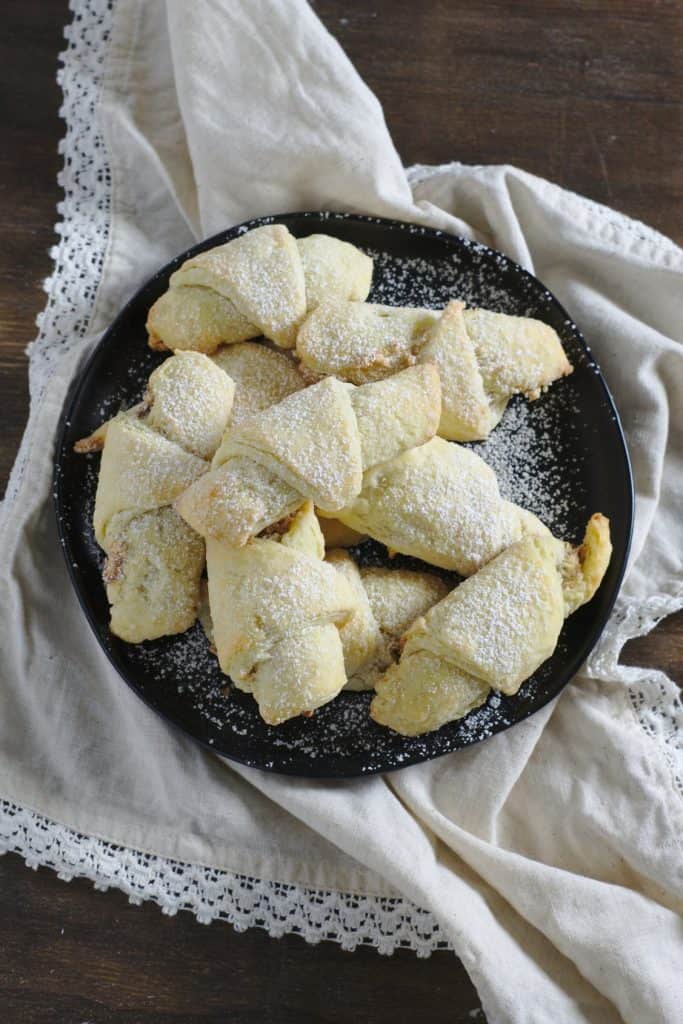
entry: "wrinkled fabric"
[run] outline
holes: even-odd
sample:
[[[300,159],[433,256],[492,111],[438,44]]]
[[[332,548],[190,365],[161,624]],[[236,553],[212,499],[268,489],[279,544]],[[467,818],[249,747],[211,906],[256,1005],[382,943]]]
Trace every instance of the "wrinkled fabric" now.
[[[0,795],[85,833],[158,855],[315,888],[381,895],[402,894],[435,915],[474,980],[491,1024],[662,1023],[683,1020],[682,801],[675,774],[673,685],[661,674],[617,665],[621,642],[681,605],[683,407],[683,252],[662,235],[512,167],[402,167],[378,102],[304,1],[118,0],[98,111],[112,172],[110,230],[102,277],[86,336],[56,363],[48,389],[34,398],[25,447],[28,458],[0,520]],[[534,273],[558,296],[585,334],[613,392],[626,432],[635,475],[636,519],[630,564],[614,622],[592,660],[554,702],[518,726],[467,750],[381,778],[339,783],[276,777],[214,758],[162,722],[120,682],[85,623],[63,565],[50,500],[54,431],[68,385],[99,333],[150,272],[196,240],[258,214],[324,208],[396,217],[446,229],[493,244]],[[654,705],[645,722],[633,694]]]

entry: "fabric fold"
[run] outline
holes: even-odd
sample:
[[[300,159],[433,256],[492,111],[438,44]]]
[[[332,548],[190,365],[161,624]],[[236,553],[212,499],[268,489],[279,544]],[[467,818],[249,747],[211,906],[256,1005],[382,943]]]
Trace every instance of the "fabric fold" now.
[[[202,234],[209,235],[249,217],[291,210],[336,209],[410,217],[414,204],[405,174],[386,127],[382,109],[339,46],[303,0],[283,4],[269,0],[230,4],[202,0],[189,6],[181,0],[169,0],[168,11],[171,47],[179,97],[196,179]]]

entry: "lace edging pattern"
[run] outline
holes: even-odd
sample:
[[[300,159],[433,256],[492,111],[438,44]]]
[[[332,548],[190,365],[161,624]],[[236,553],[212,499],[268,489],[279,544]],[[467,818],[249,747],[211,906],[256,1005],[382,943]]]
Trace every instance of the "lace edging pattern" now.
[[[20,854],[30,868],[51,867],[63,881],[85,876],[102,892],[113,886],[123,891],[134,905],[149,899],[157,903],[166,915],[174,915],[180,910],[190,910],[202,924],[217,920],[228,921],[238,932],[257,926],[277,938],[289,933],[298,934],[310,944],[332,939],[349,952],[363,945],[375,947],[381,954],[390,954],[400,947],[412,950],[420,957],[427,957],[436,949],[452,949],[432,915],[401,897],[382,897],[309,889],[162,858],[83,835],[8,801],[0,801],[0,853],[14,852]]]
[[[656,229],[619,211],[566,188],[562,188],[547,180],[522,170],[522,173],[537,180],[542,187],[570,201],[603,223],[608,224],[616,231],[624,232],[639,241],[648,242],[659,250],[664,251],[680,264],[683,257],[683,249]],[[457,161],[437,165],[429,165],[415,164],[405,170],[412,187],[440,174],[456,168],[464,167],[471,169],[480,168],[485,170],[487,165],[464,165]]]
[[[65,134],[57,147],[64,163],[56,179],[65,196],[57,204],[58,221],[53,228],[60,241],[49,249],[54,268],[42,285],[47,297],[46,305],[36,318],[38,335],[28,346],[31,413],[37,408],[57,364],[66,353],[81,343],[87,329],[95,296],[100,282],[109,232],[111,181],[104,141],[96,115],[111,24],[114,0],[69,0],[72,21],[64,27],[65,49],[60,53],[57,79],[64,97],[58,113],[65,123]],[[3,504],[8,508],[15,498],[26,467],[31,429],[27,429],[9,479]]]
[[[663,672],[650,667],[630,666],[620,663],[619,658],[624,645],[628,640],[647,634],[664,618],[681,610],[683,606],[683,592],[673,596],[655,595],[643,600],[619,600],[598,645],[589,658],[586,668],[587,674],[594,678],[608,680],[620,679],[625,685],[631,709],[643,732],[656,743],[669,768],[673,785],[679,796],[683,799],[683,704],[678,686]]]
[[[17,852],[30,867],[49,866],[64,880],[82,876],[91,880],[97,889],[120,888],[133,904],[152,899],[167,915],[189,909],[200,922],[227,920],[238,930],[259,926],[275,937],[294,932],[313,944],[327,938],[350,950],[360,945],[372,945],[384,954],[405,947],[424,957],[437,949],[452,948],[432,915],[403,898],[364,896],[304,888],[170,860],[82,835],[29,809],[0,798],[0,853]],[[59,148],[65,163],[58,179],[65,197],[57,206],[62,220],[55,228],[60,241],[51,251],[55,269],[44,285],[48,298],[44,312],[38,318],[39,335],[29,348],[32,404],[37,404],[59,359],[83,338],[101,276],[108,237],[111,183],[104,142],[96,115],[113,9],[113,0],[69,0],[74,20],[65,28],[66,50],[59,56],[64,65],[57,75],[65,96],[59,113],[66,121],[66,135]],[[680,711],[673,706],[669,688],[674,686],[662,673],[640,671],[637,686],[631,686],[633,708],[646,734],[660,739],[668,750],[680,750]],[[676,608],[672,606],[651,615],[628,608],[601,645],[595,672],[615,667],[624,641]],[[10,504],[23,474],[28,446],[23,443],[10,480],[5,501]]]

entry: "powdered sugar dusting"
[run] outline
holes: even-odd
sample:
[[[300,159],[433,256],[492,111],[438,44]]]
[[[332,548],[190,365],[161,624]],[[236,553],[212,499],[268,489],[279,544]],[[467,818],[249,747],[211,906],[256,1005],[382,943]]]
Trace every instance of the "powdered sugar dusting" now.
[[[322,303],[308,318],[300,330],[297,339],[297,352],[306,366],[314,372],[332,373],[357,385],[383,379],[390,372],[394,372],[414,363],[418,352],[424,342],[425,333],[434,321],[434,315],[421,309],[396,309],[386,305],[336,300]]]
[[[584,447],[578,419],[578,410],[567,393],[563,383],[532,404],[521,397],[512,398],[502,423],[485,442],[468,445],[494,469],[502,496],[534,513],[557,536],[577,543],[582,533],[582,520],[575,526],[577,510],[586,507],[587,496],[583,473],[586,460],[590,454]]]
[[[180,270],[176,279],[182,283],[207,285],[225,294],[236,306],[240,313],[262,330],[265,336],[290,348],[296,326],[303,318],[306,310],[303,268],[294,242],[281,227],[265,225],[235,240],[236,244],[216,247],[192,259]]]
[[[224,453],[273,456],[278,472],[292,487],[300,486],[302,493],[310,495],[319,507],[328,510],[342,509],[360,489],[362,470],[360,441],[348,391],[336,378],[326,378],[317,384],[288,396],[278,404],[243,422],[235,432],[231,431],[223,448]]]

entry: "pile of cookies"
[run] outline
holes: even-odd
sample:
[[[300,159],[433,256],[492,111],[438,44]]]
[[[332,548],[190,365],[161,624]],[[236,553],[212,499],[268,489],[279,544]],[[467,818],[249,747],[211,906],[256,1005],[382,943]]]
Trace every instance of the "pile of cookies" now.
[[[263,720],[272,725],[313,712],[345,688],[377,690],[370,709],[374,720],[408,736],[431,731],[481,705],[492,688],[511,695],[553,653],[565,617],[594,595],[612,554],[607,519],[592,515],[579,549],[555,538],[535,515],[501,497],[495,474],[474,451],[452,442],[484,439],[498,423],[512,394],[534,399],[572,369],[556,333],[544,323],[450,303],[441,311],[368,304],[373,260],[349,243],[322,234],[296,240],[282,224],[256,228],[183,263],[148,314],[149,345],[170,354],[150,376],[144,400],[77,444],[79,452],[103,448],[94,516],[95,537],[107,555],[104,572],[114,634],[131,644],[186,631],[199,615],[225,674],[256,699]],[[367,537],[424,562],[424,570],[360,568],[349,553]],[[465,579],[453,588],[429,566],[452,571]]]

